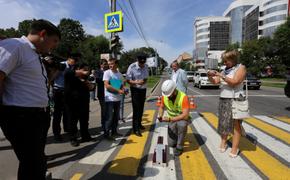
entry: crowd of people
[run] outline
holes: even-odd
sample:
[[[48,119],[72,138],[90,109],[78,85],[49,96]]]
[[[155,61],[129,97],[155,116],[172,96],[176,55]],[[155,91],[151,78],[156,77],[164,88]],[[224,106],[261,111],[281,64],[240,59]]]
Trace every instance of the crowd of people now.
[[[123,118],[124,98],[129,91],[124,84],[129,83],[132,102],[133,115],[132,128],[132,133],[140,137],[145,128],[142,124],[142,119],[146,95],[147,81],[149,75],[145,55],[141,54],[136,57],[136,62],[129,65],[125,79],[118,69],[118,61],[112,57],[108,60],[102,59],[98,70],[91,70],[88,64],[81,62],[82,57],[80,53],[71,53],[65,61],[55,63],[49,56],[43,57],[51,52],[58,44],[61,39],[61,34],[57,27],[48,21],[44,20],[35,20],[32,24],[28,35],[20,38],[13,38],[0,41],[0,107],[1,115],[0,126],[5,136],[10,142],[19,161],[18,179],[44,180],[47,169],[46,164],[45,146],[47,134],[50,124],[49,91],[53,92],[54,109],[52,119],[52,130],[55,141],[62,142],[63,138],[61,131],[67,132],[72,146],[79,146],[80,142],[94,141],[89,132],[90,99],[99,101],[100,109],[101,125],[105,140],[113,141],[121,135],[118,131],[118,121]],[[238,55],[237,50],[223,53],[222,58],[226,68],[221,72],[208,71],[209,80],[214,83],[221,83],[222,87],[220,96],[218,133],[222,136],[219,151],[224,153],[227,148],[227,138],[229,134],[233,133],[233,142],[230,157],[235,158],[239,152],[238,146],[241,134],[241,120],[232,118],[232,100],[244,98],[245,94],[242,87],[246,72],[246,67],[238,63]],[[177,157],[182,154],[184,141],[187,131],[187,127],[191,118],[189,112],[189,100],[187,94],[188,83],[185,71],[180,68],[178,62],[174,61],[171,65],[173,72],[171,78],[163,82],[161,89],[162,93],[161,105],[158,112],[158,119],[162,122],[168,122],[168,144],[175,149],[174,153]],[[77,139],[79,131],[81,140]]]

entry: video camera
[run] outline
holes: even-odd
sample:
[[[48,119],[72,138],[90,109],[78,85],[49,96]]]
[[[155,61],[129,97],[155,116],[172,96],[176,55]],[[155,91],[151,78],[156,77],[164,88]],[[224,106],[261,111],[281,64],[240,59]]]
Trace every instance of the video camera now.
[[[60,63],[66,60],[62,58],[52,54],[50,54],[48,55],[42,56],[41,58],[43,63],[47,69],[53,69],[61,71],[64,71],[66,67],[66,64]]]

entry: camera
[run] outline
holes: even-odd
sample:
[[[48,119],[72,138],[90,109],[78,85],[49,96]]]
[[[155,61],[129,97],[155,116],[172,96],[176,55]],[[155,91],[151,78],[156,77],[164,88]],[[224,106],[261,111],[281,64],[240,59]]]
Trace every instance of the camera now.
[[[50,55],[43,56],[41,57],[42,61],[46,68],[51,69],[59,70],[60,71],[64,71],[66,67],[66,64],[61,63],[61,62],[66,60],[65,59],[58,57],[52,54],[48,54]]]

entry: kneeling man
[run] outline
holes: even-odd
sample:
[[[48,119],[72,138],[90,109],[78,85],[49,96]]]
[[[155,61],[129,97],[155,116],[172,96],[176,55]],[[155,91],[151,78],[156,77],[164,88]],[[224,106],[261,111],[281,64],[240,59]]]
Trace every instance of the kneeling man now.
[[[182,92],[176,89],[176,83],[172,80],[165,80],[161,88],[163,97],[162,95],[161,105],[159,109],[158,119],[162,122],[169,122],[168,129],[168,143],[170,147],[174,147],[175,149],[174,154],[175,156],[179,156],[182,154],[183,150],[184,139],[187,132],[188,119],[189,120],[190,119],[189,112],[189,102],[188,98],[185,93]],[[167,112],[168,116],[164,116],[163,117],[165,108]]]

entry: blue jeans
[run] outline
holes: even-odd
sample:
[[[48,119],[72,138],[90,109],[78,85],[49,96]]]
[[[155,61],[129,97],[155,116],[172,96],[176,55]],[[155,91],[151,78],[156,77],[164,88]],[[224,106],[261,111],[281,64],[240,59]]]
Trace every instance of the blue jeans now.
[[[117,128],[119,116],[120,110],[120,101],[112,101],[108,102],[105,102],[106,106],[105,104],[105,135],[109,135],[109,131],[111,130],[113,134],[117,132]]]

